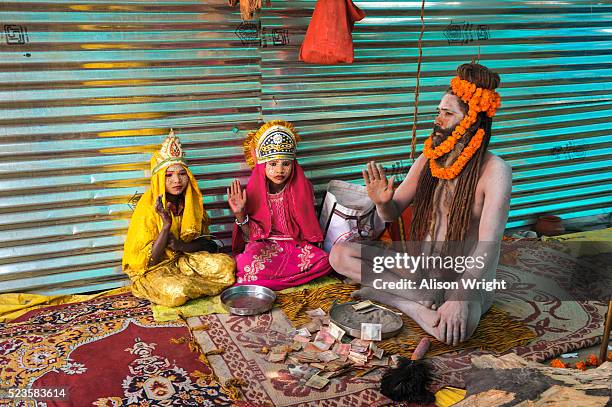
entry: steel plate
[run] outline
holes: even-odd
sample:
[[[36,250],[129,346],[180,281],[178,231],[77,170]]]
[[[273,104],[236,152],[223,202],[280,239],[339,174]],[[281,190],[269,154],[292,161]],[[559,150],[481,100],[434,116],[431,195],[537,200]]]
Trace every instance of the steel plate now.
[[[263,286],[251,285],[242,285],[228,288],[221,293],[221,301],[231,314],[238,315],[254,315],[263,313],[270,310],[276,298],[275,292]]]

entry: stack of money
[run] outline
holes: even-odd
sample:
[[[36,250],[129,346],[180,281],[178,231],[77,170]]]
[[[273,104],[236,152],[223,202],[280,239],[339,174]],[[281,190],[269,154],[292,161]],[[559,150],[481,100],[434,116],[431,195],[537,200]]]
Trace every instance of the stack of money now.
[[[383,350],[374,343],[381,340],[382,325],[373,323],[362,323],[360,338],[351,338],[341,327],[330,321],[329,317],[321,308],[314,310],[306,311],[311,320],[303,326],[290,332],[288,336],[288,344],[274,346],[270,348],[266,358],[269,362],[278,363],[285,363],[288,367],[289,373],[303,385],[317,389],[323,389],[335,378],[351,373],[357,376],[362,376],[382,367],[393,367],[398,359],[385,356]],[[371,308],[372,303],[367,300],[355,305],[360,310]]]

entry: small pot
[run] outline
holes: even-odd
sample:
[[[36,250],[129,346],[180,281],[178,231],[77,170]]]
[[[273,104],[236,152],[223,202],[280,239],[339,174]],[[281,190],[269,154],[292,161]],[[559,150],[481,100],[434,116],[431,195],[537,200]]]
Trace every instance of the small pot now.
[[[565,229],[562,223],[562,219],[560,217],[552,215],[545,215],[538,218],[536,223],[534,229],[538,234],[546,236],[554,236],[559,235],[565,233]]]

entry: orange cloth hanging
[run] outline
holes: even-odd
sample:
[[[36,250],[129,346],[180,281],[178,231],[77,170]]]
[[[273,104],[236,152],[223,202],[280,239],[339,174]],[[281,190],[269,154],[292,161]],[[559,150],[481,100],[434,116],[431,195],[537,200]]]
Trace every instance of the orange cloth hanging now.
[[[362,20],[366,14],[361,10],[350,0],[318,0],[303,43],[300,49],[299,60],[306,63],[325,64],[350,63],[354,62],[354,49],[352,39],[352,33],[355,22]]]

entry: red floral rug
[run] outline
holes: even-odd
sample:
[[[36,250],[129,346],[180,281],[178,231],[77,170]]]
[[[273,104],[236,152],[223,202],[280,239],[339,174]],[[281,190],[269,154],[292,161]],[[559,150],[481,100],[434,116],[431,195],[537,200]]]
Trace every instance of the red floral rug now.
[[[10,388],[29,389],[30,395],[52,394],[53,398],[37,398],[39,405],[54,406],[201,406],[233,405],[228,396],[214,379],[212,369],[198,359],[198,354],[191,351],[186,340],[191,335],[184,322],[159,323],[154,321],[149,302],[125,293],[78,303],[46,308],[29,312],[13,322],[0,325],[0,380],[6,394]],[[32,400],[19,400],[0,397],[0,405],[34,405]]]

